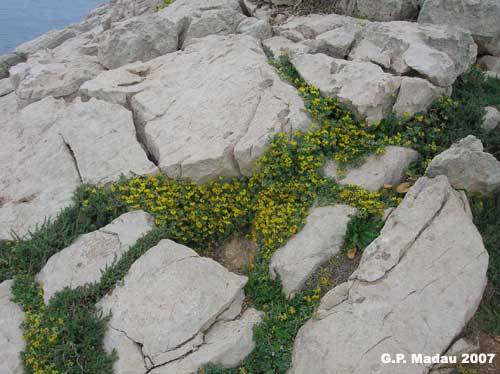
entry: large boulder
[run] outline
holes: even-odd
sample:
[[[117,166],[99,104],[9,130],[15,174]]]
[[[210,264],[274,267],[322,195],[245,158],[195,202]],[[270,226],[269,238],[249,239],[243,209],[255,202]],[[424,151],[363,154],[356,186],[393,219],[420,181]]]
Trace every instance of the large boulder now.
[[[397,116],[413,115],[420,112],[426,112],[428,108],[432,106],[436,99],[440,97],[451,93],[451,87],[448,89],[436,86],[424,79],[420,78],[406,77],[402,77],[401,84],[397,99],[393,107],[393,111]]]
[[[489,71],[500,74],[500,57],[490,56],[489,54],[478,59],[478,65],[484,70]]]
[[[470,30],[482,54],[489,54],[496,55],[500,54],[500,3],[496,0],[449,0],[445,2],[441,0],[425,0],[418,18],[418,23],[429,23],[441,25],[444,24],[459,25]]]
[[[0,97],[6,96],[7,95],[14,91],[14,88],[10,80],[8,79],[1,79],[0,82]]]
[[[9,53],[4,55],[0,55],[0,79],[3,79],[8,77],[9,73],[9,68],[12,66],[24,61],[23,57],[14,53]]]
[[[367,62],[354,62],[331,58],[323,54],[303,54],[294,56],[291,60],[302,79],[316,87],[325,95],[334,97],[352,111],[358,119],[365,120],[370,124],[380,121],[390,113],[392,104],[391,97],[396,96],[400,85],[400,78],[386,73],[377,65]]]
[[[189,360],[193,358],[192,363],[205,360],[195,355],[206,353],[211,359],[225,353],[232,356],[225,359],[231,360],[231,366],[236,365],[252,348],[247,317],[255,323],[258,319],[247,314],[241,321],[242,325],[217,324],[218,321],[235,320],[241,311],[242,289],[248,278],[231,273],[215,261],[199,256],[189,248],[169,240],[162,240],[158,245],[152,248],[134,263],[121,284],[98,304],[105,313],[112,312],[104,342],[106,350],[116,349],[119,357],[114,366],[116,373],[145,373],[158,366],[158,373],[170,372],[183,373],[170,370],[170,366],[182,365],[182,361],[189,366]],[[244,340],[246,349],[237,349],[240,340],[232,334],[238,334],[238,328],[244,326],[246,331]],[[219,333],[230,334],[226,338],[231,346],[226,345]],[[216,334],[214,348],[207,345]],[[237,358],[233,356],[234,352],[240,352]],[[215,347],[222,351],[214,352]]]
[[[182,51],[165,55],[146,63],[136,63],[103,73],[95,79],[84,84],[81,89],[82,94],[125,105],[129,102],[137,122],[140,136],[160,167],[168,176],[189,178],[202,183],[223,176],[229,177],[252,174],[256,169],[255,161],[264,154],[269,141],[276,133],[307,129],[310,123],[301,99],[294,88],[283,82],[268,63],[259,41],[250,36],[210,36],[191,44]]]
[[[419,9],[418,4],[420,0],[356,0],[356,15],[376,21],[410,20],[416,19],[418,15]]]
[[[58,292],[67,287],[74,288],[99,281],[104,270],[119,260],[136,241],[151,230],[154,226],[154,218],[143,211],[134,211],[122,215],[101,229],[81,236],[72,244],[51,257],[39,273],[36,278],[44,290],[44,300],[46,304]]]
[[[67,28],[59,30],[51,30],[32,40],[24,43],[18,46],[14,51],[18,55],[26,57],[39,51],[45,49],[52,49],[57,47],[66,41],[76,36],[78,32],[71,28]]]
[[[172,52],[177,51],[179,45],[177,30],[175,24],[158,16],[157,14],[152,14],[144,16],[131,18],[115,24],[108,30],[101,34],[98,38],[98,58],[100,63],[109,69],[113,69],[131,62],[140,61],[148,61],[156,57]]]
[[[23,313],[20,307],[11,300],[13,296],[11,292],[12,281],[5,281],[0,284],[0,345],[2,348],[0,351],[0,373],[11,374],[23,374],[23,364],[21,358],[21,352],[25,349],[25,344],[22,335],[21,325],[23,321]]]
[[[279,276],[284,294],[290,298],[303,287],[312,274],[324,263],[335,256],[342,247],[348,223],[351,217],[356,214],[357,209],[343,205],[334,205],[336,206],[317,207],[312,209],[307,219],[307,223],[301,231],[273,254],[270,265],[270,272],[273,277]]]
[[[408,148],[396,146],[388,146],[382,154],[378,155],[369,155],[360,167],[349,168],[341,173],[339,173],[337,162],[331,161],[326,164],[323,170],[326,176],[337,179],[341,185],[357,185],[371,192],[375,192],[381,189],[385,185],[399,185],[405,178],[405,172],[412,162],[417,161],[420,157],[417,151]]]
[[[449,179],[454,188],[467,190],[469,192],[479,192],[486,195],[490,195],[500,188],[500,162],[492,155],[483,151],[483,146],[480,140],[471,135],[454,144],[447,150],[438,155],[431,161],[425,173],[428,177],[434,177],[438,175],[446,175]]]
[[[500,112],[497,108],[493,106],[483,108],[485,109],[485,113],[482,119],[483,120],[482,127],[485,131],[490,132],[496,129],[500,126]]]
[[[291,373],[296,374],[318,373],[355,374],[369,373],[420,374],[428,372],[432,364],[412,364],[408,355],[407,363],[385,364],[381,362],[381,354],[386,353],[394,357],[399,353],[418,353],[429,356],[445,352],[474,314],[480,302],[487,280],[488,257],[480,234],[474,225],[467,200],[464,194],[453,190],[446,177],[442,176],[432,179],[422,178],[417,181],[398,208],[389,216],[380,235],[364,252],[358,270],[351,276],[350,281],[335,288],[324,297],[316,317],[309,321],[300,329],[295,342]]]
[[[149,160],[137,140],[131,113],[120,106],[97,100],[69,103],[48,97],[25,108],[5,122],[1,122],[2,132],[0,139],[0,217],[0,239],[10,239],[12,231],[22,236],[33,230],[47,219],[55,217],[61,209],[71,204],[73,193],[81,183],[106,183],[116,180],[122,175],[129,176],[155,173],[156,168]],[[0,103],[11,94],[0,99]]]

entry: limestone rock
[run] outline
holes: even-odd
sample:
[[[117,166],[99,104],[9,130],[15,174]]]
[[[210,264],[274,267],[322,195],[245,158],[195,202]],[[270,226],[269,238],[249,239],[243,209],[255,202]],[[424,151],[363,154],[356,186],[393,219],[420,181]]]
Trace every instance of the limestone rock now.
[[[428,355],[444,352],[474,314],[480,302],[487,279],[488,256],[479,233],[473,223],[466,197],[461,193],[454,191],[444,175],[433,179],[422,178],[414,185],[401,204],[389,217],[379,237],[365,250],[358,269],[341,291],[331,290],[338,295],[333,302],[323,303],[318,312],[318,318],[310,320],[300,329],[295,342],[291,373],[296,374],[318,373],[354,374],[383,372],[389,374],[412,373],[419,374],[429,371],[431,364],[426,365],[404,364],[392,365],[382,364],[380,358],[382,353],[416,352]]]
[[[354,42],[361,31],[361,27],[356,25],[357,26],[348,25],[323,33],[316,37],[316,39],[303,41],[303,43],[311,48],[310,53],[322,53],[335,58],[343,59],[347,57]]]
[[[418,0],[356,0],[357,15],[376,21],[410,20],[417,18],[419,10],[418,4]]]
[[[359,186],[372,192],[376,192],[384,186],[384,184],[397,185],[404,180],[405,171],[411,163],[419,160],[419,155],[417,151],[407,148],[396,146],[388,146],[383,154],[368,156],[364,162],[360,167],[347,169],[339,179],[338,166],[336,162],[332,161],[326,164],[324,170],[325,175],[337,179],[340,184],[345,185],[351,184]]]
[[[141,211],[134,211],[122,215],[106,226],[99,230],[80,236],[73,244],[54,255],[49,259],[36,278],[44,290],[44,300],[46,304],[58,292],[67,287],[74,288],[99,281],[104,270],[119,260],[124,253],[141,237],[148,233],[154,226],[153,216]]]
[[[131,113],[120,106],[96,100],[83,103],[79,101],[70,104],[48,97],[25,108],[4,123],[0,121],[2,128],[2,136],[0,140],[0,219],[0,239],[10,239],[11,229],[19,235],[23,236],[43,223],[45,219],[54,218],[61,209],[71,204],[73,193],[82,181],[93,183],[106,183],[118,179],[122,174],[126,176],[149,174],[156,172],[156,168],[147,158],[136,138]],[[6,99],[15,94],[11,94],[0,98],[0,104]]]
[[[359,120],[366,120],[370,125],[384,118],[391,110],[391,97],[397,94],[401,79],[386,73],[377,65],[367,62],[358,62],[346,61],[332,58],[323,54],[294,55],[291,60],[301,77],[307,82],[318,88],[325,95],[334,97],[352,111]]]
[[[126,19],[146,14],[150,14],[156,12],[158,6],[162,4],[165,0],[111,0],[109,3],[102,7],[102,11],[107,12],[112,22],[117,22]],[[89,15],[89,17],[96,16],[95,13],[99,11],[99,8],[94,11],[94,14]]]
[[[196,372],[197,369],[209,363],[220,364],[226,368],[232,368],[238,366],[241,361],[254,350],[255,344],[253,337],[253,329],[256,324],[260,323],[261,319],[261,313],[253,309],[249,309],[243,313],[240,319],[226,322],[221,321],[215,323],[205,336],[205,343],[194,352],[186,357],[155,369],[150,372],[152,374],[190,374]]]
[[[45,97],[50,96],[57,98],[68,96],[77,92],[81,84],[86,81],[94,78],[103,70],[101,66],[92,62],[57,62],[45,64],[28,60],[28,63],[21,63],[10,69],[11,80],[15,83],[19,109],[22,108]]]
[[[115,364],[115,371],[122,373],[144,373],[149,369],[178,359],[189,360],[194,351],[204,350],[204,339],[208,337],[207,332],[225,310],[232,306],[233,302],[240,293],[248,278],[233,274],[211,259],[201,257],[189,248],[169,240],[162,240],[158,245],[152,248],[134,263],[125,277],[122,285],[117,287],[98,304],[105,313],[112,313],[104,343],[107,350],[117,349],[119,357]]]
[[[0,128],[2,128],[2,123],[6,122],[13,116],[17,113],[17,99],[16,94],[13,92],[4,96],[0,97]]]
[[[500,57],[491,56],[487,55],[482,57],[478,59],[478,63],[480,67],[484,70],[499,73],[500,75]]]
[[[211,36],[192,43],[182,51],[165,55],[147,63],[127,65],[122,68],[105,72],[95,79],[84,84],[81,90],[84,95],[123,104],[129,101],[138,125],[139,134],[144,140],[146,147],[158,162],[159,167],[171,177],[190,178],[201,183],[223,176],[251,175],[256,169],[255,162],[265,151],[269,140],[277,133],[283,131],[289,134],[296,130],[307,129],[310,123],[301,99],[294,88],[282,81],[268,62],[259,42],[250,36],[235,35],[226,37]]]
[[[491,106],[485,108],[486,113],[483,117],[483,121],[482,128],[488,132],[490,132],[498,128],[500,124],[500,111],[495,107]]]
[[[383,23],[376,22],[368,23],[364,26],[355,46],[349,55],[349,59],[374,62],[386,69],[392,71],[399,76],[412,72],[438,86],[445,87],[451,86],[458,76],[467,71],[475,61],[477,54],[477,48],[470,34],[462,29],[451,26],[425,25],[408,22],[396,21]]]
[[[24,61],[23,57],[14,53],[9,53],[4,55],[0,55],[0,79],[3,79],[8,77],[9,73],[9,68],[19,63]]]
[[[257,19],[257,18],[250,17],[245,19],[239,24],[237,29],[237,33],[248,35],[255,37],[256,39],[263,40],[270,38],[272,35],[272,30],[270,25],[267,21]]]
[[[301,43],[295,43],[286,38],[282,36],[274,36],[274,37],[264,40],[263,43],[264,48],[271,53],[272,57],[277,58],[282,55],[285,54],[292,56],[296,54],[307,53],[312,49],[305,44]]]
[[[435,86],[424,79],[419,78],[403,77],[401,80],[401,84],[397,100],[392,110],[399,116],[403,116],[405,113],[413,115],[419,112],[426,112],[429,107],[434,103],[436,99],[449,93],[449,91],[443,88]]]
[[[57,47],[67,40],[72,38],[76,36],[77,32],[70,28],[67,28],[59,30],[52,30],[42,35],[37,38],[22,44],[15,49],[14,52],[19,55],[23,56],[27,56],[33,54],[38,51],[44,49],[52,49]]]
[[[454,144],[447,150],[436,156],[429,165],[426,171],[426,176],[433,177],[440,175],[446,175],[449,179],[452,186],[457,189],[464,189],[470,192],[479,192],[486,195],[490,195],[500,188],[500,162],[492,155],[483,151],[483,146],[480,140],[470,135]]]
[[[179,42],[176,28],[174,23],[168,21],[155,14],[131,18],[115,24],[108,30],[101,34],[98,41],[98,58],[101,64],[110,69],[113,69],[131,62],[140,61],[147,61],[157,57],[177,50]]]
[[[444,3],[440,0],[425,0],[418,18],[419,23],[447,24],[458,25],[469,29],[479,47],[481,54],[490,53],[488,54],[496,55],[500,53],[500,3],[496,0],[451,0]]]
[[[321,264],[335,256],[340,250],[344,241],[344,237],[350,217],[356,213],[356,209],[345,205],[330,206],[313,208],[308,216],[306,225],[299,233],[273,254],[270,265],[270,272],[273,277],[279,275],[283,287],[283,291],[289,298],[302,288],[309,277],[318,269]]]
[[[23,313],[20,307],[15,302],[11,301],[12,297],[11,291],[12,281],[5,281],[0,284],[0,345],[2,348],[0,351],[0,373],[11,374],[23,374],[23,365],[21,360],[20,353],[24,350],[25,344],[22,338],[22,331],[20,326],[23,321]]]
[[[0,82],[0,97],[1,97],[5,96],[14,91],[14,88],[10,80],[8,79],[1,79]]]

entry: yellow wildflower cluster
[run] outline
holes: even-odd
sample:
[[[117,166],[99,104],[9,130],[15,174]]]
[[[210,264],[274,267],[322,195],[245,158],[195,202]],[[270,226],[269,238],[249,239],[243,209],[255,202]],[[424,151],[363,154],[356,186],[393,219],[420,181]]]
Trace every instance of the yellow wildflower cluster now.
[[[191,181],[172,180],[163,175],[141,178],[137,177],[125,182],[120,182],[112,188],[119,190],[120,197],[131,209],[143,209],[154,215],[157,225],[169,225],[174,228],[172,234],[184,242],[202,243],[213,236],[222,236],[239,220],[247,217],[250,200],[246,183],[236,179],[229,182],[221,181],[208,183],[204,185],[199,185]]]
[[[362,214],[383,214],[384,207],[384,203],[381,198],[381,194],[377,192],[376,193],[372,193],[356,185],[350,185],[340,186],[336,185],[331,187],[338,196],[339,201],[345,204],[358,208]]]

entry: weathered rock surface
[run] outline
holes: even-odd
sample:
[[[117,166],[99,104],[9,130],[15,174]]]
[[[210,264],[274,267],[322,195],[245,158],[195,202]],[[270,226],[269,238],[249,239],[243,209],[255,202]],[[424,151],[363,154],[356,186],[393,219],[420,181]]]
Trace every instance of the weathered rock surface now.
[[[335,161],[331,161],[326,164],[324,168],[324,172],[326,176],[337,179],[340,184],[345,185],[352,184],[357,185],[371,192],[375,192],[382,188],[385,184],[393,185],[397,185],[403,181],[405,176],[405,171],[411,163],[419,160],[419,155],[417,151],[407,148],[396,146],[388,146],[383,154],[368,156],[364,162],[360,167],[347,169],[339,178],[338,165]]]
[[[150,374],[190,374],[196,372],[197,369],[209,363],[219,364],[226,368],[232,368],[237,366],[247,355],[251,353],[255,346],[253,338],[253,329],[261,320],[261,314],[253,309],[247,309],[239,319],[232,321],[224,321],[216,322],[206,334],[204,340],[204,344],[196,351],[186,357],[152,370]]]
[[[12,93],[8,94],[4,96],[0,97],[0,128],[4,128],[3,127],[2,123],[6,123],[9,119],[17,113],[17,99],[16,94],[12,92]]]
[[[95,79],[84,84],[81,89],[82,95],[95,97],[124,105],[129,102],[139,125],[139,131],[147,148],[157,161],[160,168],[171,177],[190,178],[201,183],[223,176],[251,175],[256,169],[255,162],[265,151],[269,139],[279,132],[284,131],[290,134],[295,130],[306,129],[310,122],[304,110],[303,102],[294,88],[283,82],[268,63],[267,58],[257,40],[248,36],[239,35],[225,37],[211,36],[192,43],[182,51],[165,55],[146,63],[128,65],[103,73]]]
[[[452,0],[444,2],[440,0],[425,0],[418,18],[419,23],[447,24],[458,25],[469,29],[479,47],[482,54],[487,53],[494,55],[500,54],[500,3],[496,0]]]
[[[334,97],[348,108],[353,111],[358,119],[365,120],[370,124],[381,120],[390,113],[392,103],[391,97],[397,94],[400,84],[400,78],[386,73],[378,66],[371,63],[346,61],[332,58],[323,54],[304,54],[293,56],[291,60],[302,79],[318,88],[325,95]]]
[[[483,117],[483,121],[482,128],[487,131],[490,132],[498,128],[500,124],[500,111],[495,107],[491,106],[485,108],[486,113]]]
[[[14,91],[14,88],[10,80],[8,79],[1,79],[0,82],[0,97],[5,96]]]
[[[358,119],[373,123],[388,115],[393,110],[398,114],[406,112],[412,114],[419,111],[425,111],[438,96],[449,93],[452,85],[458,77],[470,68],[475,61],[477,54],[477,48],[469,32],[456,27],[448,26],[426,25],[400,21],[386,22],[371,22],[350,17],[332,14],[290,18],[285,24],[275,27],[278,35],[262,43],[276,56],[282,51],[288,52],[303,79],[319,88],[325,94],[332,95],[354,112]]]
[[[336,206],[318,207],[312,209],[307,219],[307,223],[301,231],[273,254],[270,265],[270,272],[273,277],[279,275],[283,288],[283,292],[290,298],[303,287],[308,279],[322,264],[336,255],[343,245],[344,237],[350,217],[358,211],[354,208],[343,205],[334,205]]]
[[[221,321],[226,310],[233,308],[234,301],[238,300],[240,310],[243,299],[239,297],[248,278],[232,274],[215,261],[198,256],[195,252],[186,247],[169,240],[162,240],[159,244],[151,249],[134,263],[125,277],[122,285],[118,287],[98,304],[105,313],[112,312],[104,344],[107,350],[117,349],[119,357],[115,364],[115,372],[120,373],[143,373],[156,366],[164,365],[160,370],[169,370],[170,365],[191,365],[204,358],[227,354],[225,359],[237,362],[244,357],[235,357],[237,353],[244,354],[251,350],[248,337],[247,323],[253,323],[243,317],[240,326],[230,324],[214,325],[217,320]],[[224,336],[235,328],[237,334],[243,328],[245,337],[240,340],[231,334],[226,343],[235,342],[236,346],[227,346],[222,338],[216,337],[217,343],[213,347],[207,344],[211,334]],[[247,312],[250,320],[256,321],[251,312]],[[246,347],[238,349],[239,342]],[[221,350],[213,351],[218,345]],[[192,356],[198,354],[203,357]]]
[[[9,68],[19,63],[24,61],[23,57],[14,53],[6,53],[8,54],[0,55],[0,79],[3,79],[8,77],[9,73]]]
[[[0,121],[2,128],[2,136],[0,142],[0,239],[10,239],[11,230],[22,236],[44,222],[45,218],[54,218],[62,208],[70,205],[72,194],[81,183],[106,183],[118,179],[121,175],[130,176],[138,174],[149,174],[155,172],[156,168],[147,158],[145,153],[137,141],[131,113],[120,106],[96,100],[84,103],[79,101],[71,104],[48,97],[25,108],[5,123]],[[0,98],[0,104],[5,99],[14,94]]]
[[[471,135],[454,144],[447,150],[436,156],[429,165],[426,171],[426,176],[433,177],[440,175],[446,175],[449,179],[453,187],[457,189],[464,189],[470,192],[479,192],[486,195],[490,195],[500,188],[500,162],[492,155],[483,151],[483,146],[480,140]]]
[[[325,296],[318,312],[318,318],[310,320],[300,330],[296,338],[293,355],[292,374],[363,373],[426,373],[431,365],[402,364],[394,365],[381,364],[380,358],[382,353],[418,352],[427,355],[444,352],[453,340],[463,329],[478,307],[487,279],[488,256],[479,233],[473,223],[467,200],[462,193],[454,191],[444,175],[433,179],[422,178],[414,185],[401,204],[389,217],[379,237],[365,250],[358,269],[351,277],[350,281],[333,289]]]
[[[491,56],[487,55],[482,57],[478,59],[478,63],[480,67],[484,70],[493,72],[498,73],[500,74],[500,57]]]
[[[11,301],[12,297],[11,291],[12,281],[5,281],[0,284],[0,345],[2,348],[0,351],[0,373],[11,374],[23,374],[23,365],[21,360],[20,353],[24,350],[25,344],[22,338],[22,331],[20,326],[23,321],[23,313],[20,307],[15,303]]]
[[[412,20],[417,18],[419,10],[418,4],[420,0],[356,0],[356,5],[357,15],[376,21]]]
[[[59,30],[52,30],[42,35],[37,38],[22,44],[17,47],[14,51],[17,55],[26,56],[30,55],[40,50],[47,49],[52,49],[57,47],[66,41],[76,36],[77,32],[70,28],[67,28]]]
[[[104,270],[120,259],[123,254],[140,238],[149,232],[154,226],[153,216],[141,211],[134,211],[122,215],[106,226],[99,230],[80,236],[73,244],[54,255],[49,259],[36,278],[44,290],[44,300],[46,304],[58,292],[67,287],[74,288],[99,281]]]
[[[413,115],[419,112],[426,112],[429,107],[434,103],[437,98],[451,93],[451,87],[448,91],[447,89],[435,86],[424,79],[419,78],[403,77],[401,80],[401,84],[397,100],[393,107],[393,112],[400,116],[407,114]]]
[[[177,51],[179,42],[177,32],[176,25],[162,18],[156,14],[153,14],[144,16],[131,18],[115,24],[110,29],[98,36],[98,58],[100,63],[109,69],[113,69],[131,62],[140,61],[148,61],[152,59],[171,52]]]

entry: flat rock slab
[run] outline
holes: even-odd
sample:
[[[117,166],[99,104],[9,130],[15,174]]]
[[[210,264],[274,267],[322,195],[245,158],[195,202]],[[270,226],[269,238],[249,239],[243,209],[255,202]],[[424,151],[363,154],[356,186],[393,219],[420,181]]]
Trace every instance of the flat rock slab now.
[[[369,155],[360,167],[347,169],[341,177],[339,177],[338,166],[337,162],[331,161],[326,164],[323,170],[326,176],[337,179],[340,184],[345,185],[357,185],[371,192],[375,192],[381,189],[386,183],[394,186],[399,184],[404,180],[405,174],[405,170],[409,167],[411,163],[417,161],[420,157],[417,151],[407,148],[396,146],[388,146],[381,155]]]
[[[154,164],[150,162],[137,140],[131,113],[122,107],[101,101],[93,100],[84,103],[79,101],[69,104],[62,100],[56,100],[49,97],[26,107],[5,123],[0,121],[2,135],[0,142],[0,239],[11,239],[11,230],[22,236],[44,223],[45,219],[54,218],[62,208],[69,206],[72,202],[72,194],[82,182],[103,184],[116,180],[122,175],[129,176],[150,174],[156,171]],[[9,97],[0,98],[0,102]]]
[[[480,140],[471,135],[454,144],[447,150],[436,156],[429,165],[425,173],[427,176],[432,177],[439,175],[446,175],[449,179],[454,188],[467,190],[470,193],[479,192],[486,195],[491,195],[500,188],[500,162],[492,155],[483,151],[483,146]]]
[[[301,231],[273,254],[270,265],[270,272],[273,277],[279,275],[284,293],[290,298],[303,287],[309,278],[322,264],[335,256],[340,250],[344,241],[344,237],[350,217],[356,214],[357,209],[344,205],[334,205],[336,206],[318,207],[312,209],[307,219],[307,223]]]
[[[5,78],[7,79],[1,79],[0,82],[0,97],[1,97],[5,96],[14,91],[14,88],[10,80],[10,79]]]
[[[426,0],[423,4],[421,11],[418,18],[418,23],[446,24],[459,25],[470,30],[474,38],[480,49],[481,54],[489,53],[497,56],[500,52],[500,3],[496,0],[448,0],[445,5],[441,0]]]
[[[67,287],[74,288],[99,281],[104,270],[120,259],[123,254],[140,238],[149,232],[155,226],[153,217],[142,211],[134,211],[122,215],[106,226],[99,230],[81,236],[71,245],[51,257],[36,278],[43,288],[44,292],[44,300],[46,304],[58,292]]]
[[[177,359],[184,359],[203,345],[206,332],[217,320],[226,320],[227,316],[226,311],[233,310],[235,301],[241,306],[241,292],[248,278],[231,273],[215,261],[198,256],[193,250],[169,240],[162,240],[158,245],[152,248],[132,265],[122,284],[98,304],[105,313],[112,313],[104,343],[107,350],[116,349],[119,357],[115,364],[115,373],[144,373],[149,369],[172,362]]]
[[[147,148],[157,161],[160,168],[170,177],[190,178],[201,183],[216,179],[220,176],[231,177],[242,175],[250,175],[256,171],[255,161],[263,155],[271,138],[282,130],[291,136],[292,131],[308,129],[310,123],[302,102],[295,89],[281,80],[270,65],[258,41],[250,36],[209,36],[191,44],[182,51],[165,55],[146,63],[126,65],[118,69],[104,72],[95,79],[84,84],[81,89],[82,94],[125,105],[129,101],[139,126],[139,131]]]
[[[379,237],[365,250],[358,269],[351,277],[350,281],[335,288],[324,297],[316,318],[309,321],[301,328],[296,338],[293,355],[292,374],[328,374],[333,372],[340,374],[382,373],[389,374],[420,374],[428,372],[432,364],[382,364],[380,358],[382,353],[420,353],[428,355],[445,352],[474,314],[480,302],[487,280],[488,256],[479,233],[473,223],[467,200],[464,194],[453,190],[446,177],[442,176],[432,179],[423,177],[414,185],[398,208],[389,216]]]
[[[22,338],[22,331],[20,326],[23,321],[24,314],[19,306],[15,303],[11,301],[12,297],[11,291],[12,281],[5,281],[0,284],[0,345],[2,348],[0,351],[0,373],[11,374],[23,374],[23,365],[21,360],[20,353],[25,349],[25,344]]]

